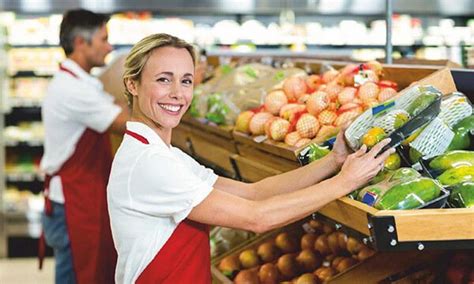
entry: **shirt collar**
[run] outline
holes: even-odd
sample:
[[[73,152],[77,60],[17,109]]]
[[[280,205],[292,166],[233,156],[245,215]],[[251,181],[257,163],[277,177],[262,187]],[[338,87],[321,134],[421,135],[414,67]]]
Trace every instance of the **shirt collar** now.
[[[166,144],[156,132],[144,123],[133,121],[127,121],[126,126],[127,130],[134,132],[142,136],[148,140],[149,144],[157,144],[166,147],[167,149],[171,149]]]
[[[61,63],[63,67],[69,70],[73,73],[81,80],[83,80],[90,83],[98,88],[103,89],[103,85],[100,80],[92,76],[84,70],[74,61],[68,58]]]

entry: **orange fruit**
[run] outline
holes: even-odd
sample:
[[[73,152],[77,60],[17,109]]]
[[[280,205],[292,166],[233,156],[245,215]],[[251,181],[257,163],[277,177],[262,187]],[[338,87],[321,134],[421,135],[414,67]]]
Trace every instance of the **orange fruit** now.
[[[386,137],[386,134],[382,127],[374,127],[370,129],[369,129],[367,133],[362,137],[362,143],[366,145],[369,149],[375,145]]]

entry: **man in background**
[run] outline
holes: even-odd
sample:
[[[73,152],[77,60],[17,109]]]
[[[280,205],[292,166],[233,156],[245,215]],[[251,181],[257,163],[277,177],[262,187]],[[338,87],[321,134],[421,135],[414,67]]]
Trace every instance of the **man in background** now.
[[[125,130],[125,123],[129,116],[127,106],[116,103],[111,95],[104,92],[102,83],[90,74],[91,68],[105,65],[104,58],[113,49],[109,43],[106,25],[109,17],[86,10],[72,10],[65,13],[60,28],[60,44],[68,58],[60,64],[60,70],[55,74],[49,85],[42,109],[42,117],[45,129],[44,153],[40,167],[45,173],[45,210],[43,218],[44,239],[54,250],[56,264],[55,283],[113,283],[117,255],[112,242],[106,199],[106,189],[112,158],[108,131],[122,135]]]

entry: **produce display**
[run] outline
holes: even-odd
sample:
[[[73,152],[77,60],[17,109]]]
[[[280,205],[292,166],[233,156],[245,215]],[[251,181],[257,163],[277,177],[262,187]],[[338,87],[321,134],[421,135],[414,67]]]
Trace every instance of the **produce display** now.
[[[281,283],[286,280],[292,283],[321,283],[372,256],[375,252],[355,239],[318,220],[311,220],[300,226],[279,231],[248,246],[231,255],[226,256],[218,263],[217,268],[236,283]]]
[[[450,195],[448,199],[448,205],[452,207],[465,207],[469,208],[474,207],[474,152],[467,150],[456,150],[452,151],[449,151],[444,154],[422,162],[427,173],[434,177],[442,184],[448,187],[450,191]]]
[[[375,106],[392,98],[397,94],[397,83],[383,79],[383,67],[377,62],[369,62],[361,65],[350,64],[339,70],[329,67],[321,74],[299,74],[285,78],[280,84],[272,86],[265,95],[264,102],[260,107],[242,112],[237,116],[235,131],[246,133],[254,136],[265,135],[268,140],[281,141],[290,146],[300,147],[310,142],[314,137],[318,141],[324,141],[334,136],[338,131],[340,127],[352,121],[366,109]]]
[[[303,70],[295,68],[276,69],[270,66],[258,63],[243,64],[239,67],[232,63],[221,65],[215,70],[212,78],[206,82],[196,87],[193,100],[190,111],[191,115],[196,118],[202,118],[219,125],[234,125],[236,119],[240,112],[251,109],[257,108],[261,105],[267,90],[271,89],[275,85],[279,83],[286,77],[298,74],[304,74]]]
[[[210,237],[211,257],[216,257],[226,252],[231,250],[241,244],[255,237],[255,234],[251,232],[222,227],[214,227],[210,232]]]
[[[442,187],[439,183],[432,179],[425,177],[421,177],[417,171],[410,168],[401,168],[386,175],[382,181],[368,186],[360,190],[357,199],[362,202],[381,210],[390,210],[413,209],[421,207],[440,196]]]
[[[442,154],[447,151],[452,150],[462,150],[470,148],[471,135],[470,132],[474,127],[474,118],[472,117],[472,106],[465,96],[459,93],[455,93],[442,98],[439,116],[425,127],[414,133],[403,145],[408,148],[408,160],[414,164],[422,157],[427,158]]]
[[[347,130],[345,135],[350,147],[357,150],[363,144],[370,148],[385,138],[397,131],[396,137],[407,137],[412,134],[414,130],[423,126],[431,121],[423,111],[433,104],[437,100],[441,98],[442,94],[438,90],[433,87],[427,86],[416,86],[409,89],[409,90],[388,103],[383,105],[377,106],[366,111],[357,119],[351,125]],[[417,126],[402,127],[409,122]],[[429,109],[430,112],[440,111],[439,109]]]

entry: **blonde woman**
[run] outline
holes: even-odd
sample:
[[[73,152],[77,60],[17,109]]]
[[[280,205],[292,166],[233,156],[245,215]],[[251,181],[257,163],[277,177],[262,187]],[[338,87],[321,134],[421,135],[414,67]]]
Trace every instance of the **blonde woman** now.
[[[337,138],[333,151],[326,157],[307,166],[253,183],[245,183],[217,176],[209,169],[199,164],[191,157],[171,145],[172,129],[177,126],[192,101],[194,73],[194,52],[192,46],[181,40],[166,34],[155,34],[142,40],[134,46],[126,59],[124,81],[128,98],[132,108],[132,116],[122,143],[114,159],[108,186],[108,201],[114,242],[119,255],[115,278],[118,283],[211,283],[208,224],[248,230],[260,233],[282,226],[307,216],[329,202],[346,194],[368,182],[383,166],[383,162],[394,149],[388,150],[377,157],[378,152],[390,141],[384,140],[367,153],[365,147],[350,155],[341,133]]]

